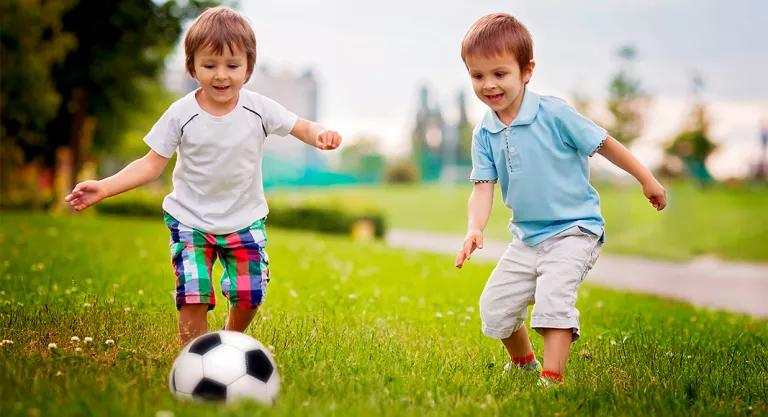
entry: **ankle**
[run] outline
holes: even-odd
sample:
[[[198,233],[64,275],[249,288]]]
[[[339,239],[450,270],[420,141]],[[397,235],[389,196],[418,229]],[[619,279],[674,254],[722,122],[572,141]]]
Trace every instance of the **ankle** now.
[[[541,373],[541,378],[545,378],[557,383],[562,383],[564,380],[564,375],[560,373],[552,371],[544,370]]]
[[[511,361],[516,365],[521,366],[523,366],[532,362],[535,361],[535,354],[536,353],[532,352],[531,353],[525,356],[517,357],[510,357]]]

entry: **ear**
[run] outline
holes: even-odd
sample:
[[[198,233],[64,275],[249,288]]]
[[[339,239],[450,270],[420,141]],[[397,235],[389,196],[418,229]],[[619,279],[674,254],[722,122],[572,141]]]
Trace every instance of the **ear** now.
[[[524,83],[528,83],[532,77],[535,66],[535,62],[532,58],[526,67],[522,69],[521,73],[522,79]]]

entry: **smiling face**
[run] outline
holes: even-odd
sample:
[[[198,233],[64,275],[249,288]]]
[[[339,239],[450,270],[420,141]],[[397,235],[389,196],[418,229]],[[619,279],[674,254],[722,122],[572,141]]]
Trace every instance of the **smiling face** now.
[[[502,122],[509,125],[516,116],[522,103],[524,87],[531,79],[535,63],[532,59],[522,70],[515,57],[507,52],[496,56],[471,55],[466,57],[465,62],[472,81],[473,89],[478,98],[496,112]]]
[[[221,53],[217,54],[210,48],[201,50],[195,53],[194,60],[194,77],[199,82],[202,91],[199,97],[200,103],[204,110],[211,109],[216,113],[228,112],[236,105],[240,90],[249,76],[246,53],[235,46],[233,51],[228,47],[224,47]]]

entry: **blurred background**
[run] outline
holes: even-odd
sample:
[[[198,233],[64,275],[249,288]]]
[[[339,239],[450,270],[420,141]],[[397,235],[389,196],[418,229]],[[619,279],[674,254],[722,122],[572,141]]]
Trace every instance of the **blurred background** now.
[[[390,230],[407,230],[458,235],[465,233],[471,131],[486,109],[474,95],[459,52],[461,39],[474,20],[489,12],[509,12],[525,23],[533,35],[536,69],[529,87],[538,93],[559,96],[604,127],[658,174],[670,193],[670,208],[661,214],[652,211],[633,180],[598,156],[592,159],[592,180],[600,192],[613,252],[678,260],[706,257],[764,262],[768,259],[768,71],[768,3],[757,0],[727,2],[682,0],[557,2],[398,0],[382,3],[351,0],[213,2],[209,1],[91,0],[7,0],[2,3],[0,74],[1,163],[0,205],[3,210],[18,209],[67,213],[63,198],[78,180],[108,177],[148,150],[142,139],[169,104],[198,86],[184,71],[182,39],[192,19],[205,7],[223,3],[240,10],[254,26],[258,45],[257,69],[246,87],[270,97],[302,117],[318,121],[345,136],[339,151],[320,152],[290,137],[268,137],[263,168],[272,224],[364,238],[385,237]],[[170,189],[170,168],[151,185],[103,202],[92,212],[159,218],[162,198]],[[508,241],[506,226],[510,214],[497,199],[487,235]]]

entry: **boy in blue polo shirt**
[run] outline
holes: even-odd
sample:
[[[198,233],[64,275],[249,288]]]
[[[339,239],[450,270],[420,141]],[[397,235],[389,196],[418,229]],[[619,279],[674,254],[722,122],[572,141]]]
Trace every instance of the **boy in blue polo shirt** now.
[[[495,182],[500,183],[504,204],[514,212],[509,227],[515,238],[493,271],[480,298],[480,311],[484,333],[503,342],[511,358],[504,370],[518,369],[538,372],[540,365],[533,352],[525,325],[529,304],[534,304],[530,326],[544,337],[544,364],[540,376],[541,382],[561,383],[571,343],[576,341],[580,334],[579,313],[575,306],[578,287],[599,256],[605,237],[598,193],[589,183],[588,158],[598,153],[636,178],[649,202],[659,211],[666,206],[665,190],[649,171],[622,145],[559,98],[539,95],[526,88],[534,69],[532,38],[526,27],[509,14],[489,14],[475,21],[463,39],[461,54],[470,76],[476,96],[489,107],[484,118],[474,130],[471,147],[473,166],[470,178],[475,184],[468,203],[468,232],[455,262],[459,269],[475,249],[483,249],[483,232],[491,212]]]

